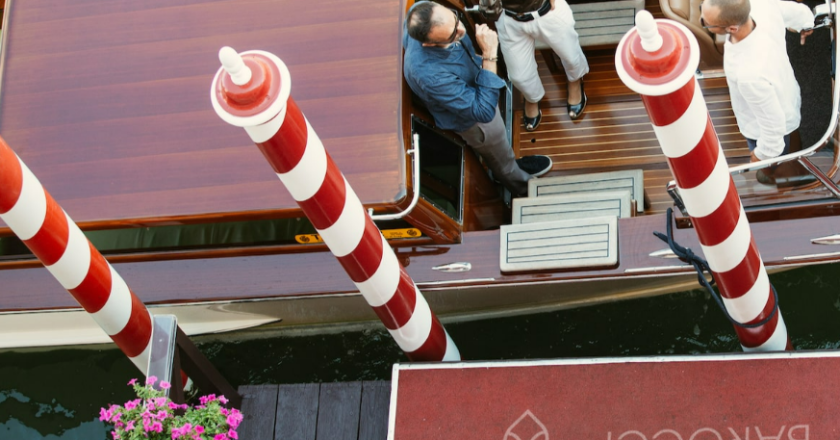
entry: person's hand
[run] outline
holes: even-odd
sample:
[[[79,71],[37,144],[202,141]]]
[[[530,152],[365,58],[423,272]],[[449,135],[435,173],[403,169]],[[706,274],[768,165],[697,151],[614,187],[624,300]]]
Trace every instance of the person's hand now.
[[[761,160],[756,155],[754,151],[753,151],[751,152],[750,153],[750,162],[757,162]]]
[[[813,29],[808,29],[810,30],[804,30],[800,32],[800,45],[804,45],[807,37],[811,35],[813,33]]]
[[[475,34],[477,43],[481,49],[483,57],[488,58],[493,58],[497,57],[498,45],[498,37],[496,33],[485,24],[477,24]]]
[[[811,35],[813,33],[813,29],[806,29],[797,32],[796,30],[789,28],[788,27],[788,31],[798,33],[800,34],[800,45],[804,45],[807,37]]]

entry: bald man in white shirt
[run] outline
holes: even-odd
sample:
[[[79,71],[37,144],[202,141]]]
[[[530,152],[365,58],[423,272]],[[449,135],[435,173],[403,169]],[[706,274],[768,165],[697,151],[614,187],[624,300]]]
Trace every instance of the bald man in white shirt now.
[[[701,24],[711,32],[728,36],[724,48],[724,68],[731,97],[731,103],[740,131],[749,144],[752,162],[776,157],[788,152],[790,144],[790,134],[799,128],[801,99],[799,86],[796,80],[786,51],[785,30],[800,32],[802,45],[814,25],[814,18],[808,6],[790,1],[774,0],[706,0],[701,6]]]

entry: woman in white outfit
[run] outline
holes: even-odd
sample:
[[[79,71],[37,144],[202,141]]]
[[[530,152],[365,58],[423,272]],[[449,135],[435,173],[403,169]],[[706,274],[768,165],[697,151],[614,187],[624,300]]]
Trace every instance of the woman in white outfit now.
[[[574,28],[575,22],[571,8],[565,0],[501,0],[502,11],[496,23],[501,48],[507,67],[510,78],[515,86],[523,95],[525,99],[524,125],[526,130],[533,131],[539,125],[542,116],[538,104],[545,94],[545,90],[540,80],[535,59],[535,40],[539,40],[549,45],[560,58],[568,79],[567,109],[571,119],[577,119],[582,115],[587,100],[583,85],[582,77],[589,72],[589,65],[580,46],[578,35]]]

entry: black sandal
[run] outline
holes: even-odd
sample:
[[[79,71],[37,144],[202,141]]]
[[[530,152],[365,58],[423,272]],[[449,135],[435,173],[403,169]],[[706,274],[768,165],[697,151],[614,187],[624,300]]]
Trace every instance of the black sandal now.
[[[572,105],[567,102],[567,107],[568,113],[571,119],[575,120],[581,117],[586,106],[587,102],[587,97],[585,93],[583,80],[581,79],[580,85],[582,98],[580,103]]]
[[[523,121],[525,128],[525,130],[531,132],[535,130],[539,125],[541,121],[542,114],[540,109],[538,109],[538,115],[532,118],[527,116],[523,114]]]

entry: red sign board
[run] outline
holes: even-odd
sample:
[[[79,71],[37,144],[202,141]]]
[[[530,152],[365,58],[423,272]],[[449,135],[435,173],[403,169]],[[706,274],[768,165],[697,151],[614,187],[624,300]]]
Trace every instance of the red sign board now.
[[[502,440],[817,440],[840,439],[840,352],[785,352],[781,353],[676,357],[436,364],[397,364],[394,370],[389,431],[389,440],[469,439]]]

